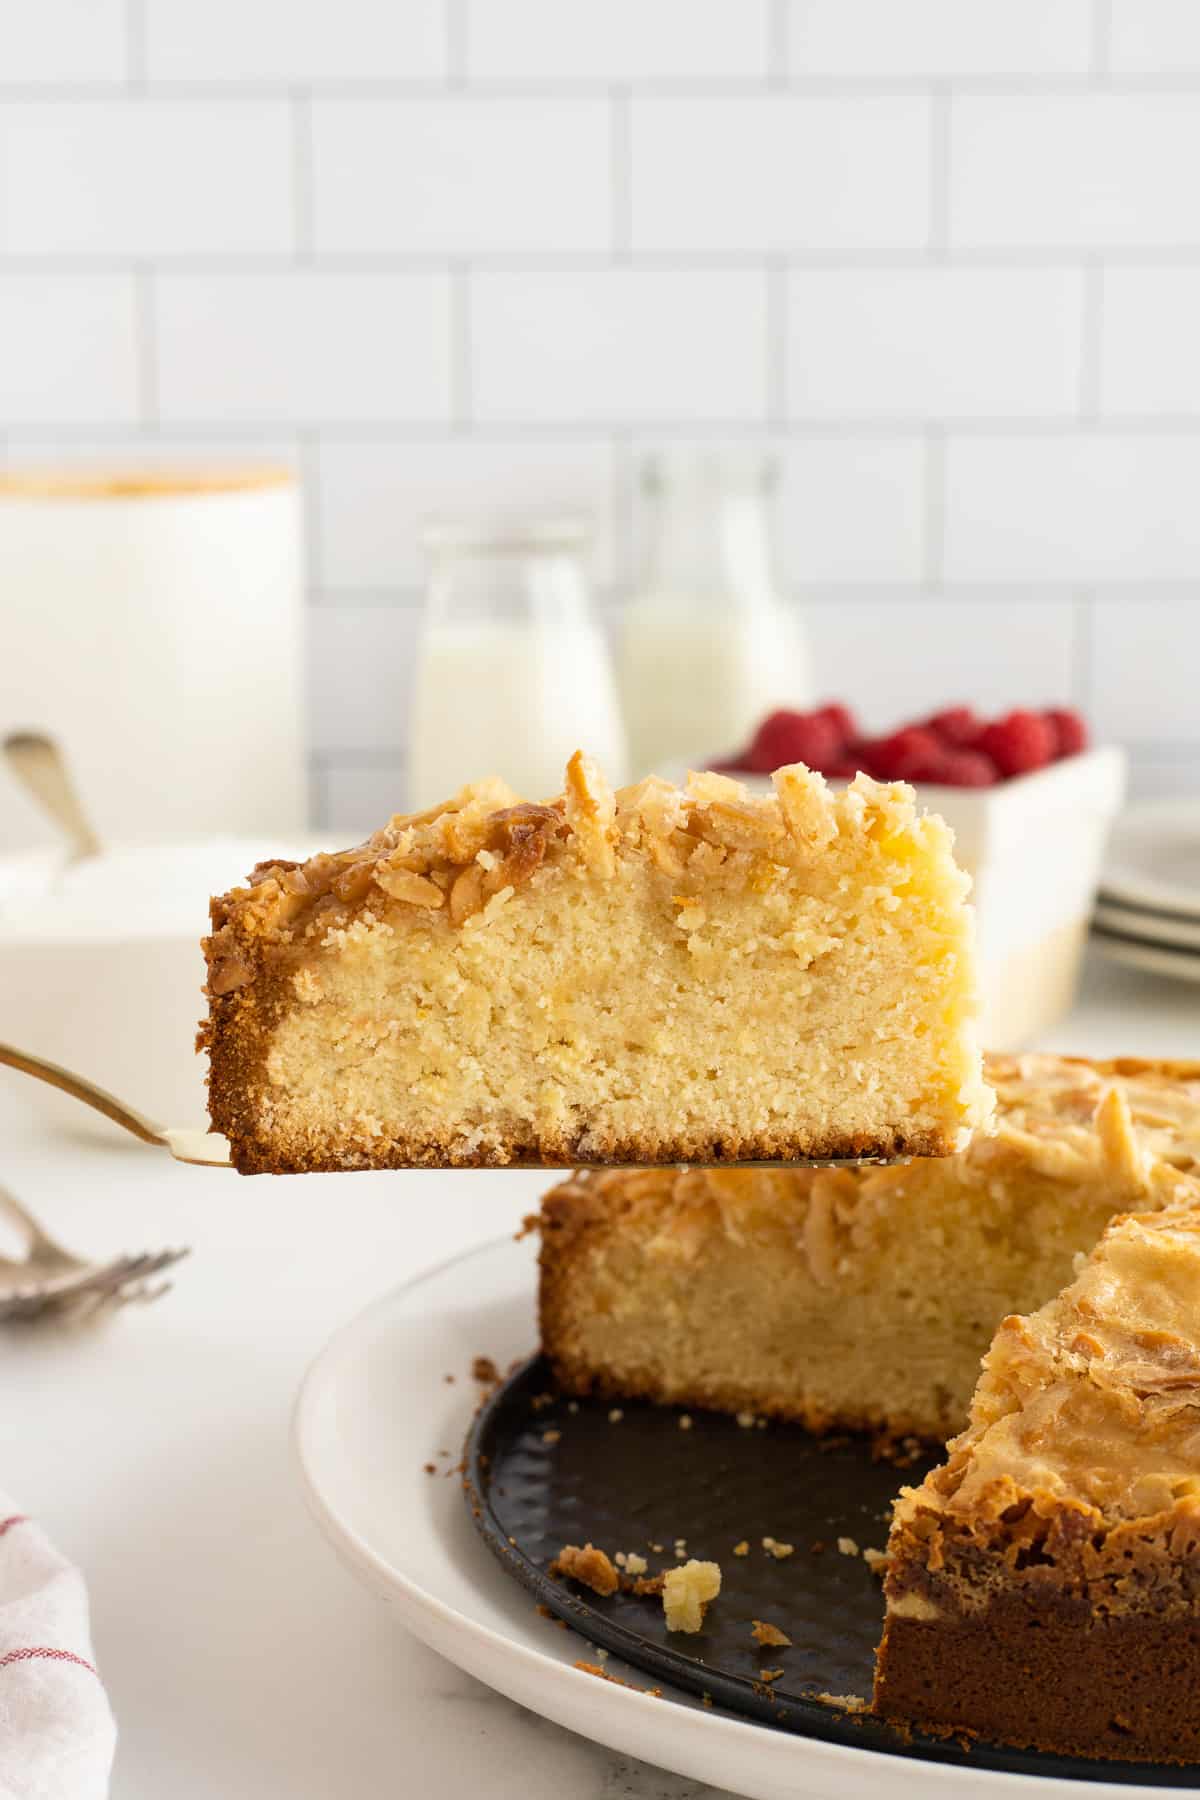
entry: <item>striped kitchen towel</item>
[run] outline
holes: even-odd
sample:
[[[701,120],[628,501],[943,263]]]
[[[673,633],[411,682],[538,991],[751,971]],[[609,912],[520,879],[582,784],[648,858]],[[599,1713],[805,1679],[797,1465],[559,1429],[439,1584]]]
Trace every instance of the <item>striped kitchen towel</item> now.
[[[81,1574],[53,1546],[43,1531],[0,1494],[0,1800],[105,1800],[117,1733],[107,1697],[95,1667],[89,1632],[87,1595]]]

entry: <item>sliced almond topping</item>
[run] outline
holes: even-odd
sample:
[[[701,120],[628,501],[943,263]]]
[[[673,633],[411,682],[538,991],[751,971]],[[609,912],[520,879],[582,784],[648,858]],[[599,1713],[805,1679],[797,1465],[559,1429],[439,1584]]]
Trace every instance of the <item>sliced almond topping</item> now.
[[[1148,1158],[1136,1141],[1128,1103],[1123,1092],[1114,1085],[1104,1096],[1096,1112],[1095,1125],[1107,1171],[1125,1188],[1140,1191],[1146,1187],[1148,1176]]]
[[[449,892],[449,916],[454,924],[460,924],[480,910],[483,903],[484,870],[477,863],[473,863],[458,874]]]
[[[443,905],[445,897],[441,889],[431,880],[405,869],[392,869],[381,867],[375,871],[375,879],[380,887],[394,900],[426,909],[436,909]]]
[[[588,866],[603,876],[611,876],[615,870],[615,854],[612,835],[616,812],[615,796],[593,762],[577,750],[567,765],[565,786],[566,818],[576,836]]]
[[[802,765],[791,765],[774,771],[772,779],[787,831],[799,844],[819,851],[833,841],[837,834],[836,820],[829,793],[823,778]]]

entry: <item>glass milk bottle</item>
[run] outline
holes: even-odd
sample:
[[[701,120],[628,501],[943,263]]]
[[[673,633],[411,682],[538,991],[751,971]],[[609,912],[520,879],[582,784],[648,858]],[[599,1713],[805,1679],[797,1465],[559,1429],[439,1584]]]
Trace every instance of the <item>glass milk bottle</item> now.
[[[630,602],[624,620],[619,664],[622,700],[634,778],[688,761],[701,767],[727,756],[745,743],[762,717],[779,706],[802,708],[813,700],[810,668],[798,611],[781,596],[774,580],[768,524],[768,502],[774,471],[762,456],[737,458],[710,452],[683,451],[656,458],[648,465],[644,487],[654,506],[646,583]]]
[[[561,792],[565,762],[578,747],[595,757],[614,786],[628,777],[625,743],[608,648],[592,609],[582,560],[588,534],[581,522],[563,519],[505,531],[442,524],[428,527],[423,538],[431,561],[425,613],[416,667],[410,742],[410,806],[421,811],[451,796],[466,783],[490,775],[501,775],[524,799],[543,800]]]

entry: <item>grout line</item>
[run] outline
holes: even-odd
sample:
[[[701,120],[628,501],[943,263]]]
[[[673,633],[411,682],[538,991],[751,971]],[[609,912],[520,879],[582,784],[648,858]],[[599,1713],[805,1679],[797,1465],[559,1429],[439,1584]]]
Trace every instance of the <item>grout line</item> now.
[[[790,47],[788,0],[768,0],[767,31],[768,35],[767,56],[768,83],[773,88],[781,88],[787,85]]]
[[[630,95],[626,88],[613,86],[610,96],[610,170],[612,187],[611,200],[612,211],[611,228],[612,246],[614,259],[624,263],[631,259],[633,240],[633,184],[632,121]]]
[[[310,750],[306,757],[307,797],[307,816],[310,827],[319,830],[329,829],[331,824],[328,814],[328,796],[325,772],[318,753]]]
[[[393,586],[382,585],[371,587],[342,587],[335,583],[312,582],[308,591],[307,604],[317,610],[335,610],[353,607],[383,608],[395,610],[407,610],[422,607],[424,600],[424,591],[420,586],[400,584]]]
[[[314,136],[315,131],[311,90],[297,87],[291,94],[291,128],[292,150],[291,166],[293,223],[295,260],[308,265],[314,260],[315,249]]]
[[[718,434],[739,442],[754,442],[771,435],[786,442],[815,443],[836,440],[869,442],[923,439],[931,426],[927,415],[822,419],[790,416],[775,426],[756,418],[714,416],[683,420],[662,415],[631,418],[625,422],[632,433],[683,443],[702,442]],[[325,417],[265,417],[246,420],[169,418],[159,422],[161,437],[253,441],[268,437],[318,433],[330,442],[373,444],[445,443],[463,431],[460,422],[434,419],[341,419]],[[1190,440],[1200,437],[1200,414],[1147,416],[1110,413],[1088,422],[1074,412],[1058,416],[946,418],[936,421],[937,429],[947,440],[1072,438],[1086,434],[1111,437]],[[612,418],[510,419],[470,419],[470,435],[482,442],[607,441],[613,429]],[[11,436],[31,440],[68,442],[100,438],[119,442],[137,434],[138,424],[10,418],[4,423]]]
[[[925,588],[940,591],[944,585],[945,486],[946,436],[944,427],[931,425],[926,428],[924,470],[925,484],[923,564]]]
[[[473,408],[471,290],[469,267],[464,263],[456,263],[450,268],[449,279],[450,390],[451,432],[460,433],[470,428]]]
[[[788,379],[788,279],[786,266],[782,259],[771,258],[766,269],[766,344],[767,422],[770,427],[777,428],[786,421],[789,407]]]
[[[326,772],[336,769],[349,769],[358,768],[384,771],[404,768],[408,757],[402,748],[386,749],[340,748],[329,746],[309,750],[309,764]]]
[[[159,421],[157,292],[153,268],[149,265],[138,265],[134,272],[134,315],[138,428],[157,425]]]
[[[1081,593],[1075,599],[1073,609],[1073,625],[1071,641],[1071,687],[1073,703],[1087,714],[1091,711],[1094,702],[1093,687],[1093,654],[1094,612],[1090,593]]]
[[[321,474],[320,437],[314,430],[302,430],[297,435],[298,465],[301,477],[306,571],[310,590],[321,582],[324,562],[324,547],[321,526],[320,495]]]
[[[1103,78],[1110,75],[1112,27],[1112,0],[1092,0],[1090,73],[1093,78]]]
[[[612,439],[612,464],[613,572],[616,587],[626,594],[632,593],[639,582],[640,571],[637,567],[635,527],[638,459],[634,449],[632,430],[627,429],[614,432]]]
[[[445,14],[446,86],[451,89],[459,89],[467,85],[467,39],[466,0],[444,0]]]
[[[637,249],[623,260],[646,272],[696,275],[714,271],[759,272],[768,258],[775,257],[788,269],[888,271],[946,266],[987,269],[1079,269],[1099,260],[1121,267],[1161,270],[1200,268],[1200,241],[1186,246],[1160,246],[1152,249],[1115,245],[1089,245],[1073,249],[1020,246],[980,249],[959,246],[934,252],[928,244],[910,249],[850,247],[808,251],[722,251],[700,247],[678,250]],[[545,251],[472,252],[471,268],[490,273],[539,274],[604,272],[612,267],[611,251]],[[170,274],[201,274],[215,277],[286,271],[294,265],[294,252],[289,251],[168,253],[154,256],[156,270]],[[313,263],[329,273],[434,274],[445,271],[448,257],[442,252],[324,252],[313,256]],[[0,275],[124,273],[130,265],[127,253],[13,253],[0,253]]]
[[[146,0],[125,0],[125,11],[127,92],[143,92],[148,85],[147,50]]]
[[[459,42],[454,0],[448,2],[447,52],[454,65],[445,77],[367,77],[315,79],[312,88],[321,97],[352,99],[435,99],[465,86],[479,100],[604,97],[611,89],[611,80],[600,76],[577,77],[471,78],[464,72],[465,44]],[[900,76],[792,75],[781,81],[761,76],[627,77],[624,84],[641,99],[752,99],[777,90],[804,98],[871,99],[883,96],[928,97],[945,85],[945,76],[931,72]],[[145,49],[140,27],[144,0],[126,0],[130,17],[138,17],[126,62],[134,74],[122,84],[119,80],[0,81],[0,99],[35,102],[111,97],[136,82],[160,98],[183,101],[256,101],[287,98],[293,84],[285,79],[194,79],[148,78],[141,69]],[[961,74],[953,77],[953,92],[966,96],[1069,98],[1097,93],[1200,95],[1200,73],[1166,69],[1140,72],[1089,69],[1077,74]],[[1102,59],[1108,49],[1102,40],[1092,52]]]
[[[930,121],[929,252],[941,262],[946,259],[950,243],[950,174],[952,107],[951,95],[948,89],[940,86],[931,96]]]
[[[1102,408],[1103,320],[1105,292],[1105,272],[1103,263],[1094,258],[1085,267],[1083,280],[1079,399],[1080,420],[1092,423],[1099,419]]]

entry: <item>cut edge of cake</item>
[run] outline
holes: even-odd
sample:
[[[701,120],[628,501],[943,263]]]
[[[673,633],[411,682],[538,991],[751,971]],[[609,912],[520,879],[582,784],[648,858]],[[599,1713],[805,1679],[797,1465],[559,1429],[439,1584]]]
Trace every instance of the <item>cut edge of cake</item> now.
[[[1163,1762],[1200,1761],[1200,1211],[1194,1191],[1185,1205],[1114,1219],[1072,1284],[1035,1314],[1004,1319],[984,1362],[967,1429],[948,1446],[947,1461],[897,1500],[888,1551],[887,1614],[877,1665],[874,1711],[910,1726],[969,1731],[989,1741],[1087,1757]]]
[[[813,1430],[856,1429],[941,1442],[964,1424],[983,1353],[1004,1313],[1039,1306],[1071,1278],[1074,1257],[1090,1250],[1114,1214],[1172,1205],[1189,1170],[1200,1170],[1200,1062],[1123,1058],[1104,1061],[1031,1054],[984,1059],[998,1098],[995,1129],[955,1157],[891,1168],[827,1171],[638,1171],[580,1174],[548,1192],[531,1224],[540,1232],[539,1309],[542,1346],[561,1390],[793,1419]]]
[[[992,1112],[976,1039],[972,916],[944,822],[916,812],[911,789],[859,779],[836,797],[803,766],[779,770],[765,799],[718,774],[693,775],[683,790],[654,777],[615,794],[578,752],[569,763],[564,795],[548,804],[521,803],[500,781],[473,785],[440,809],[394,819],[360,847],[305,862],[260,863],[244,886],[214,900],[207,954],[209,1012],[198,1041],[208,1052],[211,1126],[229,1139],[235,1166],[245,1173],[391,1167],[781,1161],[952,1154]],[[659,1057],[594,1054],[592,1068],[571,1069],[571,1054],[600,1018],[611,1039],[637,1021],[638,985],[622,967],[628,994],[596,998],[580,1029],[571,991],[529,994],[530,981],[547,978],[528,944],[571,928],[568,904],[586,897],[611,928],[637,916],[650,941],[645,967],[658,978],[657,955],[675,959],[678,992],[699,1008],[703,980],[721,972],[723,918],[762,923],[733,946],[741,955],[772,958],[787,997],[820,984],[820,958],[848,942],[869,976],[872,949],[853,902],[888,943],[892,1040],[878,1032],[879,1070],[872,1065],[868,986],[856,998],[861,1039],[853,1067],[829,1067],[827,1099],[789,1097],[782,1053],[776,1093],[747,1100],[744,1120],[727,1111],[754,1087],[736,1058],[752,1063],[753,1035],[734,1044],[737,1004],[714,1006],[709,1022],[739,1080],[698,1069],[677,1115],[659,1128],[638,1084],[649,1069],[672,1094],[670,1004]],[[528,1091],[507,1088],[491,1067],[513,1040]],[[880,1098],[884,1050],[904,1073],[892,1102]],[[555,1007],[558,1035],[529,1028],[524,1012]],[[899,1000],[906,926],[912,925],[911,978]],[[747,1003],[764,1005],[763,982],[746,980]],[[476,1017],[445,1000],[467,988]],[[391,1013],[385,985],[409,984]],[[585,990],[591,975],[580,952],[575,984]],[[531,972],[501,995],[524,956]],[[858,893],[849,873],[857,856],[863,865]]]

